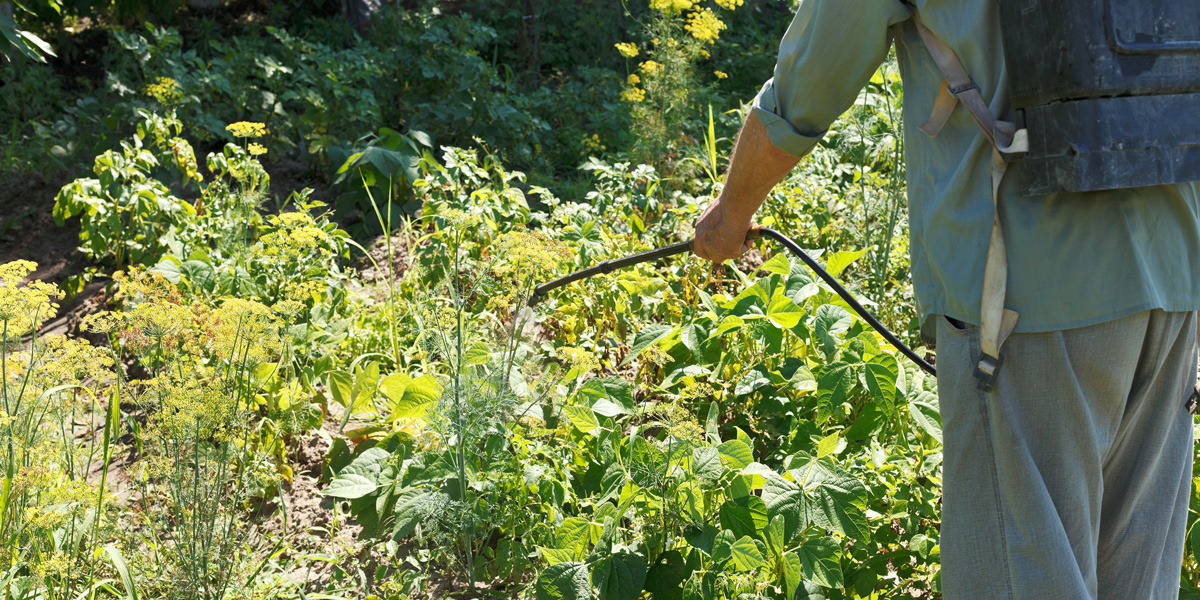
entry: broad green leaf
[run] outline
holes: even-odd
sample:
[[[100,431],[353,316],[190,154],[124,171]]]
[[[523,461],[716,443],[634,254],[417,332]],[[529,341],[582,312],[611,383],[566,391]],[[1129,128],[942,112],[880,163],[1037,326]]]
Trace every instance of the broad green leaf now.
[[[817,308],[814,323],[816,335],[822,345],[822,350],[827,358],[832,358],[836,352],[840,344],[839,336],[847,331],[853,322],[852,316],[843,308],[834,304],[826,304]]]
[[[440,495],[426,488],[406,488],[398,493],[393,511],[394,519],[392,526],[392,539],[400,540],[412,534],[418,525],[426,520],[429,516],[429,505]]]
[[[179,273],[187,278],[193,289],[202,290],[206,292],[212,292],[216,281],[216,273],[212,266],[204,262],[197,260],[189,260],[182,263],[179,267]]]
[[[762,499],[757,496],[750,495],[724,502],[719,511],[719,521],[722,528],[729,530],[737,537],[746,536],[756,536],[768,523],[766,512],[766,507]]]
[[[686,530],[684,535],[690,546],[709,556],[713,554],[717,536],[722,532],[709,523]]]
[[[572,517],[565,520],[555,531],[555,547],[579,550],[585,550],[600,537],[604,529],[600,524],[595,523],[584,517]]]
[[[789,388],[798,392],[811,392],[818,389],[818,383],[810,369],[806,366],[802,365],[795,370],[788,383]]]
[[[797,533],[807,525],[805,518],[805,497],[799,486],[794,482],[786,479],[776,474],[766,475],[762,490],[762,498],[767,508],[768,518],[772,520],[781,515],[785,520],[785,543],[789,543]]]
[[[546,561],[548,566],[552,566],[560,563],[573,561],[579,559],[581,553],[576,550],[570,549],[557,549],[538,546],[537,549],[541,557]]]
[[[379,386],[381,391],[389,401],[388,407],[390,411],[389,422],[401,418],[415,418],[424,419],[430,410],[444,391],[442,387],[432,375],[426,375],[413,379],[404,374],[399,373],[390,375],[382,380]]]
[[[715,448],[707,446],[702,446],[694,449],[692,453],[692,473],[696,476],[704,479],[713,480],[719,479],[723,473],[723,469],[719,451]]]
[[[580,406],[564,406],[563,411],[568,417],[576,429],[583,433],[591,434],[595,434],[600,426],[592,409]]]
[[[739,396],[747,395],[755,391],[771,384],[771,379],[768,374],[761,367],[757,367],[748,371],[740,378],[735,386],[734,393]]]
[[[578,393],[589,402],[593,411],[597,414],[608,417],[614,417],[624,414],[632,414],[634,410],[634,400],[631,385],[621,377],[610,377],[602,379],[591,379],[586,382]]]
[[[326,488],[320,491],[323,495],[346,499],[353,499],[365,496],[375,491],[378,487],[374,481],[362,475],[351,473],[343,473],[334,478]]]
[[[745,467],[754,461],[752,448],[744,441],[735,439],[724,442],[717,448],[722,462],[726,467],[735,470],[739,470]]]
[[[716,574],[709,571],[694,571],[683,587],[683,591],[682,600],[714,600],[718,597],[716,593]]]
[[[818,442],[817,447],[817,458],[822,458],[831,454],[836,450],[840,439],[840,434],[836,432],[827,436]]]
[[[599,592],[598,597],[605,600],[637,600],[641,593],[646,580],[647,568],[643,557],[632,552],[624,551],[603,558],[592,569],[592,580]]]
[[[871,538],[865,512],[868,499],[867,489],[861,482],[824,459],[810,459],[798,468],[789,471],[803,491],[807,501],[803,503],[803,523],[834,531],[856,539],[864,540]]]
[[[651,345],[656,343],[671,335],[674,331],[673,327],[666,325],[652,325],[640,331],[635,337],[633,345],[629,353],[621,364],[621,366],[627,365],[631,362],[644,350]]]
[[[869,250],[867,249],[856,251],[842,251],[834,253],[827,261],[825,267],[827,272],[835,278],[851,264],[866,254]]]
[[[734,542],[730,547],[730,553],[735,569],[739,571],[746,572],[764,566],[766,562],[758,544],[754,539],[748,536],[743,536]]]
[[[719,565],[732,557],[732,545],[737,539],[731,531],[727,530],[722,530],[716,534],[713,540],[712,549],[710,555],[714,564]]]
[[[768,548],[773,556],[778,556],[782,555],[785,549],[785,518],[781,515],[776,515],[767,525],[763,530],[763,539],[766,541]]]
[[[767,316],[770,321],[782,329],[790,329],[796,326],[806,316],[806,312],[789,298],[783,288],[778,288],[767,308]]]
[[[684,346],[691,352],[693,359],[698,362],[702,359],[703,355],[701,346],[708,336],[705,330],[700,325],[694,324],[683,326],[680,332],[680,339]]]
[[[785,287],[787,296],[798,305],[803,306],[806,300],[817,294],[821,289],[815,274],[797,257],[793,263],[792,269]]]
[[[593,595],[587,566],[583,563],[572,561],[559,563],[546,568],[538,577],[536,585],[536,600],[577,600],[590,599]]]
[[[760,266],[760,270],[784,276],[788,276],[791,270],[791,264],[787,253],[781,253],[775,255]]]
[[[942,424],[936,396],[930,392],[922,391],[909,403],[910,414],[919,427],[940,443],[942,442]]]
[[[894,403],[897,393],[897,381],[899,369],[899,365],[894,356],[884,354],[875,357],[871,362],[866,363],[864,373],[867,386],[875,402],[883,404],[886,411],[889,412]]]
[[[818,382],[818,396],[820,400],[816,417],[816,423],[821,424],[842,404],[848,400],[856,382],[853,365],[840,362],[830,364],[820,376]]]
[[[745,320],[738,316],[734,315],[727,315],[722,319],[720,323],[709,336],[709,340],[717,338],[729,332],[740,328],[745,324]]]
[[[486,364],[491,360],[491,353],[488,345],[484,342],[475,342],[463,353],[463,365],[470,366]]]
[[[679,550],[670,550],[661,555],[656,564],[652,566],[646,576],[645,585],[645,591],[653,595],[658,594],[667,594],[678,589],[688,576],[688,569],[682,554]]]
[[[801,560],[805,577],[822,586],[833,588],[840,588],[843,584],[843,576],[837,554],[839,547],[836,541],[829,537],[806,539],[797,552]]]

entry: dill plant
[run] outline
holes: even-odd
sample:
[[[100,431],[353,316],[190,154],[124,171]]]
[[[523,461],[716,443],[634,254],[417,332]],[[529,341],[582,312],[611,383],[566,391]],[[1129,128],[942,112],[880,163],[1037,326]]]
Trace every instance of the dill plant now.
[[[262,480],[277,480],[278,473],[258,455],[278,442],[278,430],[265,444],[253,419],[264,366],[271,375],[284,348],[280,318],[269,307],[251,300],[227,298],[217,307],[184,304],[177,290],[155,273],[121,276],[128,308],[125,313],[108,319],[117,323],[118,338],[150,371],[151,378],[133,382],[139,402],[149,414],[142,437],[145,453],[140,463],[141,510],[150,523],[155,547],[168,551],[158,557],[159,567],[168,566],[167,597],[223,599],[252,546],[248,531],[238,515],[255,490],[264,488]]]
[[[76,421],[97,411],[97,396],[91,389],[101,390],[111,384],[113,362],[106,352],[84,341],[58,336],[39,337],[38,330],[57,311],[58,287],[38,281],[23,286],[20,281],[37,267],[27,260],[0,265],[0,397],[4,406],[0,418],[0,467],[4,472],[0,493],[0,570],[6,574],[2,582],[6,592],[14,578],[38,582],[50,597],[72,597],[84,591],[95,570],[90,558],[100,535],[107,496],[103,478],[98,486],[86,481],[94,462],[102,456],[105,476],[113,423],[106,423],[103,442],[98,445],[93,431],[83,445],[76,443]],[[117,395],[110,398],[110,416],[116,408]],[[30,336],[22,345],[22,336]]]
[[[525,305],[537,280],[554,271],[569,255],[565,245],[539,233],[519,229],[500,235],[490,247],[488,256],[472,270],[466,262],[465,237],[475,220],[468,214],[450,209],[442,214],[449,226],[444,232],[451,265],[439,293],[426,296],[417,321],[420,338],[428,352],[434,356],[447,383],[426,420],[428,428],[440,439],[440,446],[449,450],[456,476],[451,494],[432,495],[423,508],[427,529],[451,536],[471,587],[478,573],[476,561],[477,532],[494,528],[490,514],[497,508],[484,503],[483,485],[496,441],[507,440],[506,425],[526,415],[518,412],[529,390],[520,365],[520,332],[532,313]],[[479,304],[492,318],[492,331],[480,316]],[[500,340],[495,345],[487,343],[487,337]]]

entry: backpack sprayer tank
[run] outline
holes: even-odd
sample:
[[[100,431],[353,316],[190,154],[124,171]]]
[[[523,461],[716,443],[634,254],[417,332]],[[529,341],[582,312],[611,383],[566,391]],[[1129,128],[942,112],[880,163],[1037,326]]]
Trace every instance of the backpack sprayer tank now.
[[[1006,68],[1012,83],[1014,107],[1018,112],[1017,125],[1028,130],[1029,152],[1016,160],[1022,163],[1019,191],[1025,196],[1200,181],[1200,0],[999,0]]]

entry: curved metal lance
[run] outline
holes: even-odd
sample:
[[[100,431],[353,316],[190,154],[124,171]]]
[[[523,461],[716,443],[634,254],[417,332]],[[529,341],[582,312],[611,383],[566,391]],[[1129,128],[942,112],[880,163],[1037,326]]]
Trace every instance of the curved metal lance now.
[[[864,320],[887,341],[926,372],[936,377],[936,368],[917,354],[901,341],[865,308],[831,275],[826,271],[793,240],[773,229],[762,227],[749,232],[747,239],[770,238],[778,242],[791,253],[798,257],[825,282]],[[693,251],[694,239],[625,257],[603,261],[597,264],[535,287],[527,305],[534,306],[545,298],[548,291],[603,273],[607,273],[645,262]]]

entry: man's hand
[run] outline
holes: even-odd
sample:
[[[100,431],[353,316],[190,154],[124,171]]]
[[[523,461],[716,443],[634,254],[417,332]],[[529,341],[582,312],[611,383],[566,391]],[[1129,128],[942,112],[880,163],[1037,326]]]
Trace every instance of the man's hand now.
[[[730,217],[725,209],[726,205],[719,198],[706,208],[698,220],[695,227],[694,253],[700,257],[717,263],[737,258],[747,251],[753,246],[753,242],[747,239],[748,232],[757,227],[749,221]]]
[[[752,111],[746,120],[735,144],[724,187],[718,198],[706,208],[696,223],[694,253],[703,258],[716,262],[737,258],[753,246],[746,239],[747,233],[756,226],[752,225],[754,213],[764,202],[768,193],[797,163],[799,159],[780,150],[773,145],[765,128]]]

